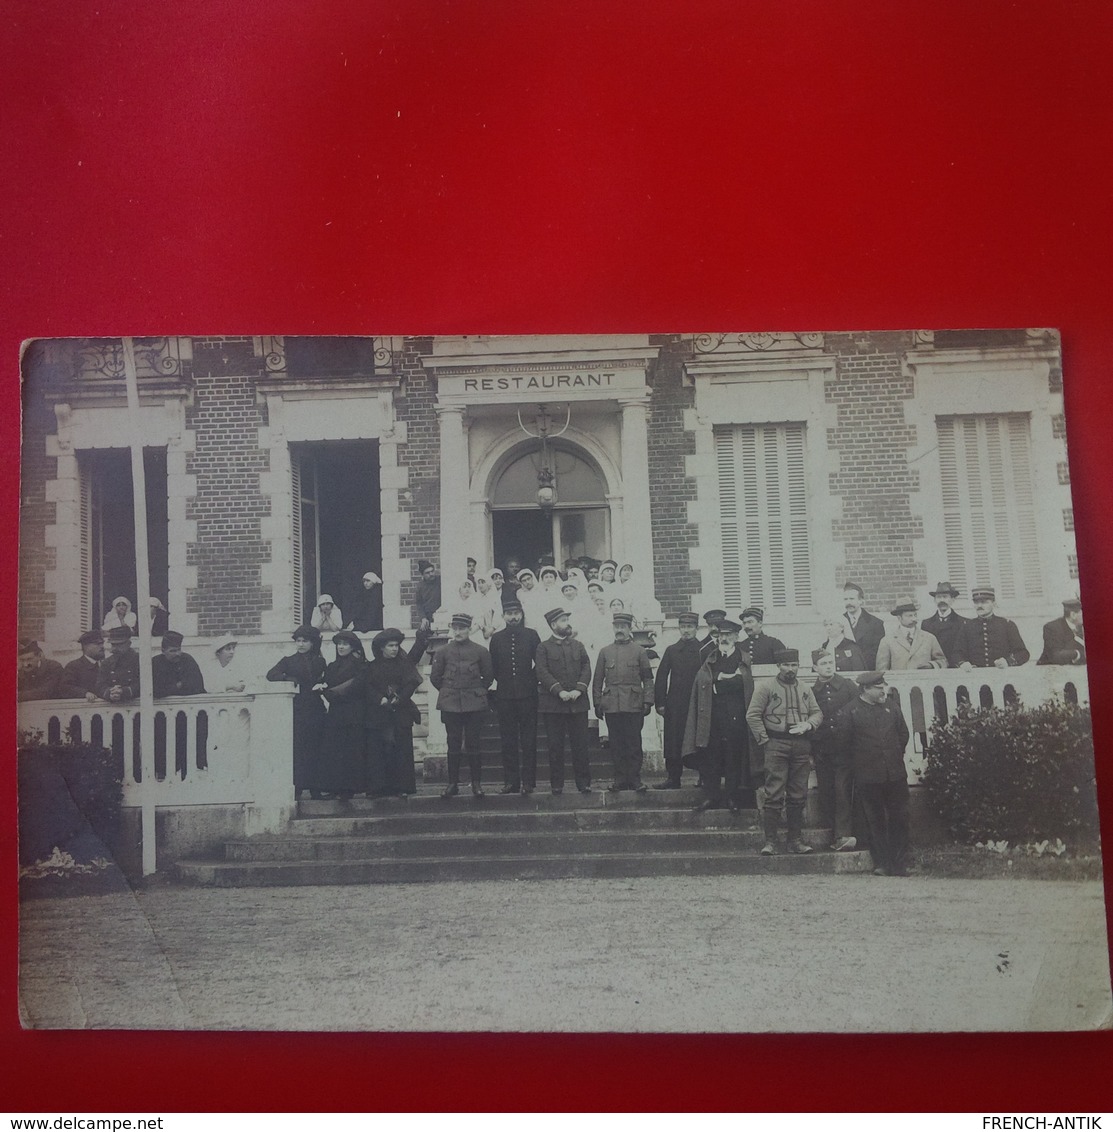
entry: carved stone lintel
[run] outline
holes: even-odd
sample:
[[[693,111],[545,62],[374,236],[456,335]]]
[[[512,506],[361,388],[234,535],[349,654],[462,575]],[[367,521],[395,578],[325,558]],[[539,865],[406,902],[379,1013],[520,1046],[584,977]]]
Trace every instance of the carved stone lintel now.
[[[695,351],[699,354],[713,353],[720,350],[740,350],[752,352],[818,350],[824,346],[824,334],[816,332],[745,332],[736,334],[720,333],[706,333],[694,335]]]
[[[913,330],[913,343],[917,346],[932,346],[934,343],[934,330]]]

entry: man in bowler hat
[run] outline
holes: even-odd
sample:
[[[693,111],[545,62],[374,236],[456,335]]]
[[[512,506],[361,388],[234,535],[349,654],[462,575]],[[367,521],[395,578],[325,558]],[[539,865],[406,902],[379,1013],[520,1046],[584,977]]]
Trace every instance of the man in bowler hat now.
[[[929,591],[931,596],[935,598],[936,612],[922,621],[921,628],[936,638],[948,662],[948,668],[957,666],[956,656],[959,637],[968,618],[955,613],[953,606],[954,600],[960,595],[956,587],[949,581],[940,581],[935,591]]]

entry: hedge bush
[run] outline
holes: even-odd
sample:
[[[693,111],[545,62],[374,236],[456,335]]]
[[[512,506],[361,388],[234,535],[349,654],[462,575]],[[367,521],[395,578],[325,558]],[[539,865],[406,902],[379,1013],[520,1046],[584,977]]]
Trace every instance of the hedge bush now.
[[[21,859],[24,853],[23,835],[34,829],[36,835],[26,840],[37,841],[48,835],[52,825],[65,824],[64,809],[71,802],[94,830],[103,835],[110,835],[117,830],[122,802],[123,758],[104,747],[88,743],[46,743],[40,734],[22,732],[19,736],[17,769],[21,833]],[[63,806],[50,800],[55,789],[50,783],[59,781],[68,799]],[[29,805],[40,812],[28,812]]]
[[[935,810],[955,836],[966,841],[1005,840],[1010,842],[1060,838],[1069,845],[1096,843],[1099,834],[1090,708],[1054,699],[1036,707],[975,708],[965,705],[949,722],[933,724],[922,779]]]

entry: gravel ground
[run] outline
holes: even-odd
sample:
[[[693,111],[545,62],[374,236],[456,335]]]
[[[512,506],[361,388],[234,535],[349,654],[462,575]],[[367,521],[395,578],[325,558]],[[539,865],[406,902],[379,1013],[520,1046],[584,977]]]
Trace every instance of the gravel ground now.
[[[144,891],[28,900],[22,905],[20,995],[25,1026],[294,1030],[844,1031],[1078,1029],[1111,1025],[1110,975],[1101,883],[913,878],[762,876],[225,890],[156,885]]]

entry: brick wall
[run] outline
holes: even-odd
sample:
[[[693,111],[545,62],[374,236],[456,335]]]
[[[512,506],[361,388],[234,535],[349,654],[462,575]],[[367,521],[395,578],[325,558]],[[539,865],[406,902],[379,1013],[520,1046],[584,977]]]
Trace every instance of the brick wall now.
[[[887,611],[896,599],[907,597],[927,582],[925,565],[914,558],[913,540],[922,537],[922,521],[912,515],[909,495],[919,489],[919,477],[908,465],[908,450],[916,441],[914,429],[905,423],[904,404],[913,397],[913,379],[902,371],[902,356],[911,343],[907,333],[875,333],[871,334],[827,334],[827,349],[837,355],[836,373],[825,389],[826,400],[837,407],[837,427],[828,430],[828,445],[839,457],[839,469],[829,475],[830,490],[842,503],[842,515],[833,525],[833,538],[844,547],[845,565],[838,570],[838,582],[855,581],[865,589],[869,609]]]
[[[261,565],[270,559],[270,544],[261,537],[260,519],[269,513],[269,501],[260,492],[259,473],[268,469],[269,453],[258,446],[258,429],[265,424],[265,406],[258,404],[251,375],[260,373],[263,359],[254,357],[250,338],[195,338],[193,342],[195,386],[191,405],[186,408],[186,427],[195,433],[195,449],[187,458],[186,473],[196,476],[196,495],[186,503],[186,518],[197,522],[197,541],[187,549],[187,563],[197,569],[197,587],[187,594],[187,609],[198,614],[198,635],[209,636],[228,631],[245,634],[261,632],[261,613],[271,607],[271,589],[261,584]]]
[[[56,505],[46,500],[46,481],[57,476],[57,459],[46,455],[45,440],[55,429],[55,420],[52,407],[43,396],[43,379],[37,371],[32,352],[25,356],[25,380],[23,390],[23,432],[21,453],[20,516],[20,554],[18,612],[18,634],[41,640],[45,634],[45,620],[55,614],[55,598],[45,587],[46,572],[55,568],[55,550],[45,544],[45,528],[56,520]]]
[[[695,434],[684,431],[683,412],[694,405],[694,390],[682,384],[682,365],[691,349],[674,335],[651,339],[654,345],[661,345],[660,354],[649,376],[652,394],[648,423],[649,475],[652,533],[656,595],[666,617],[674,617],[690,607],[690,595],[702,591],[700,572],[689,568],[688,550],[697,543],[698,530],[688,519],[688,502],[697,499],[696,481],[685,475],[685,457],[695,453]]]
[[[440,538],[439,494],[440,490],[439,425],[434,409],[436,398],[435,381],[422,366],[421,356],[431,354],[431,338],[406,338],[399,368],[403,382],[395,397],[395,416],[406,423],[407,443],[399,447],[398,461],[408,469],[408,489],[400,493],[400,508],[409,515],[409,533],[400,537],[400,551],[403,562],[408,562],[410,573],[403,572],[401,599],[403,605],[411,605],[418,579],[417,559],[428,558],[439,566],[441,557]]]

